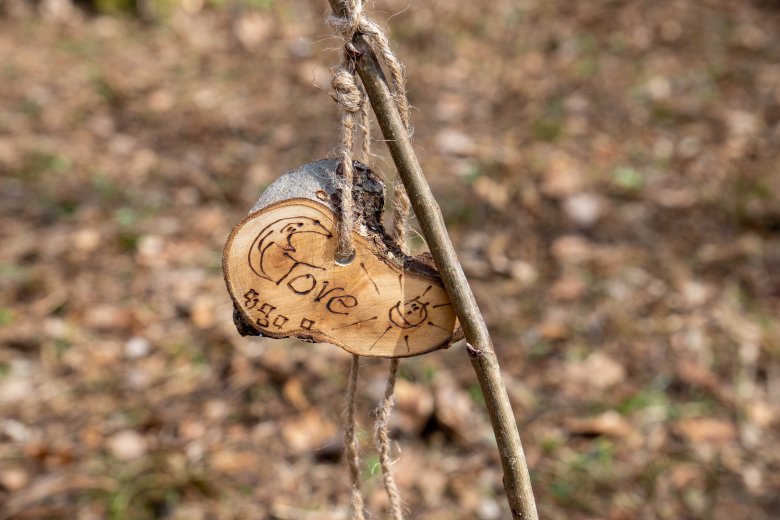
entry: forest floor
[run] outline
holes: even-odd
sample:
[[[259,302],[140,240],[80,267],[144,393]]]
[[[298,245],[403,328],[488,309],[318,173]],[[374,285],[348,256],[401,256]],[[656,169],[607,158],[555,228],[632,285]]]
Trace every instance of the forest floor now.
[[[544,519],[776,519],[780,506],[780,23],[778,2],[738,0],[425,1],[380,0],[370,9],[386,27],[407,70],[416,146],[494,338],[528,457],[540,513]],[[301,164],[332,155],[339,138],[336,107],[329,96],[329,67],[336,62],[338,45],[323,22],[326,1],[262,1],[234,16],[190,0],[152,24],[121,16],[88,16],[49,0],[34,14],[9,1],[0,22],[0,519],[347,519],[348,475],[341,458],[341,408],[350,356],[334,346],[239,337],[221,274],[221,250],[230,231],[273,178]],[[462,343],[448,350],[402,361],[392,433],[399,447],[395,469],[408,517],[420,519],[507,519],[498,455],[481,396]],[[361,373],[359,409],[366,501],[376,518],[384,518],[386,504],[372,440],[372,411],[382,395],[387,362],[369,360]],[[392,163],[378,140],[374,168],[392,178]]]

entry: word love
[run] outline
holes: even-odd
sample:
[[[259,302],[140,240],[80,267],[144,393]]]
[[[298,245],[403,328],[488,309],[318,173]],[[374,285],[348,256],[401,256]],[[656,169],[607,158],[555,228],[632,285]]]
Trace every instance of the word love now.
[[[281,201],[253,213],[236,226],[225,247],[223,265],[227,286],[238,314],[257,334],[273,337],[296,337],[310,341],[332,343],[356,354],[383,357],[407,357],[446,347],[451,343],[456,324],[454,312],[438,277],[430,268],[415,268],[415,261],[407,262],[390,256],[384,247],[354,231],[355,257],[348,265],[341,265],[335,262],[335,217],[329,207],[311,200],[302,198]]]

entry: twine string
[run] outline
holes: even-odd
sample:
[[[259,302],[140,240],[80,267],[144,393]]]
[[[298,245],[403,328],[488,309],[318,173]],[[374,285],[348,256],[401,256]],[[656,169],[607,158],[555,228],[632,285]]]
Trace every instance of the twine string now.
[[[351,157],[354,124],[357,112],[361,111],[361,124],[363,131],[363,158],[367,165],[370,154],[370,129],[367,98],[362,84],[358,87],[358,81],[350,56],[344,52],[340,63],[334,71],[332,84],[340,107],[342,128],[339,152],[342,163],[343,177],[341,223],[339,230],[339,244],[336,255],[346,259],[352,252],[353,248],[350,232],[354,219],[351,197],[353,171]],[[341,38],[345,45],[353,40],[356,34],[361,34],[370,41],[390,73],[390,85],[393,98],[403,123],[410,137],[413,132],[410,120],[410,109],[406,93],[406,83],[404,67],[391,48],[389,40],[380,25],[363,13],[364,0],[344,0],[344,18],[331,13],[327,22]],[[405,251],[406,230],[410,205],[408,194],[397,177],[393,187],[393,203],[392,234],[399,246]],[[349,195],[349,200],[345,205],[344,200]]]
[[[392,232],[397,244],[405,254],[409,252],[406,243],[406,235],[408,224],[408,219],[410,207],[410,201],[407,193],[399,177],[396,176],[393,183],[393,203],[392,226]]]
[[[364,99],[355,81],[354,70],[345,51],[342,60],[334,71],[331,84],[335,92],[336,99],[341,109],[341,144],[339,148],[339,154],[341,161],[342,176],[340,180],[341,186],[341,215],[338,228],[338,243],[336,251],[336,259],[346,259],[352,256],[354,249],[351,233],[354,222],[352,189],[354,181],[354,170],[352,160],[352,151],[354,139],[354,128],[357,115],[361,111],[364,104]]]
[[[332,86],[340,109],[341,141],[338,152],[341,163],[341,212],[338,229],[337,259],[351,258],[354,252],[351,230],[354,226],[353,195],[354,172],[352,156],[356,120],[362,133],[362,156],[364,164],[369,165],[371,149],[369,106],[364,86],[357,77],[351,56],[346,52],[346,47],[358,33],[366,37],[377,51],[390,73],[391,93],[410,139],[412,134],[403,65],[390,48],[389,40],[380,26],[363,14],[363,0],[343,0],[343,18],[331,13],[327,22],[341,38],[345,46],[340,62],[333,70]],[[384,398],[377,410],[375,437],[379,451],[384,485],[389,501],[393,520],[403,520],[401,501],[392,468],[391,445],[389,435],[389,420],[394,403],[393,396],[399,361],[393,358],[390,363]],[[345,420],[345,444],[351,482],[352,520],[364,520],[364,505],[360,487],[358,443],[356,438],[355,401],[359,357],[354,355],[348,384]],[[401,249],[407,253],[406,234],[410,204],[409,196],[397,175],[393,185],[391,234]]]
[[[370,104],[366,101],[368,98],[361,81],[360,86],[360,90],[363,101],[360,115],[361,119],[362,141],[362,161],[367,167],[370,163],[371,153],[371,133],[370,110]]]
[[[360,460],[358,450],[359,446],[356,436],[356,421],[355,416],[357,383],[360,359],[358,355],[353,355],[351,368],[349,376],[346,394],[344,415],[345,423],[345,453],[349,469],[351,485],[351,500],[352,520],[365,520],[364,503],[360,487]]]
[[[393,520],[403,520],[403,515],[400,497],[392,469],[393,462],[391,451],[391,443],[389,437],[389,420],[395,401],[393,395],[399,363],[398,359],[391,359],[389,367],[389,372],[384,397],[376,412],[377,416],[375,428],[375,439],[380,455],[380,464],[382,468],[384,486],[389,500],[391,513]]]

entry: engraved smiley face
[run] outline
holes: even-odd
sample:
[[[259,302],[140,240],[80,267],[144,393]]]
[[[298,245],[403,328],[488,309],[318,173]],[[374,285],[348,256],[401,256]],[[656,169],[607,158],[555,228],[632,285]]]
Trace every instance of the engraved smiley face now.
[[[422,302],[418,296],[401,303],[400,301],[389,310],[389,320],[395,325],[403,329],[407,329],[417,327],[423,324],[428,319],[428,306],[431,302]]]

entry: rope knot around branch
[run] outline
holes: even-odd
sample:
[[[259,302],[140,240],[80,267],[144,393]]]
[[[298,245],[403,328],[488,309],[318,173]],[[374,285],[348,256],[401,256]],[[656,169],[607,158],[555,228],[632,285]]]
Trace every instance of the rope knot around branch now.
[[[338,17],[335,13],[331,13],[327,18],[327,23],[334,31],[340,35],[345,42],[351,41],[355,34],[360,31],[363,20],[363,0],[344,0],[344,17]]]
[[[332,78],[331,85],[335,92],[335,98],[339,105],[346,111],[354,114],[358,112],[362,109],[364,98],[359,88],[355,78],[354,73],[350,72],[345,66],[341,65],[334,70]]]

